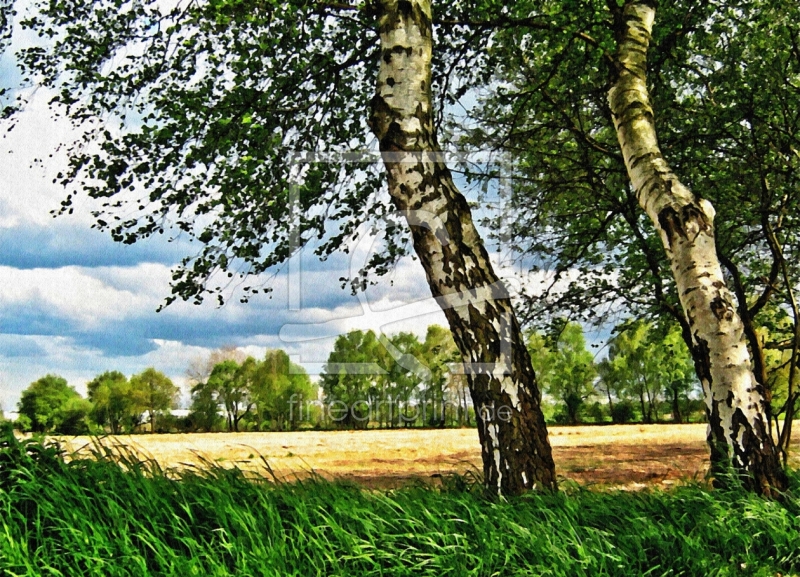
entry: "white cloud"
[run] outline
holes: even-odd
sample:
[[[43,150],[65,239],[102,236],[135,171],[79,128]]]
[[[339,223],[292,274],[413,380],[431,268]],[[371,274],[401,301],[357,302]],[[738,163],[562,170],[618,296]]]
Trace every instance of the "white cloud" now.
[[[79,134],[66,119],[54,120],[47,104],[48,95],[42,90],[34,96],[19,117],[19,122],[11,132],[3,132],[3,137],[0,141],[0,188],[5,216],[6,225],[12,224],[16,226],[23,222],[44,226],[52,221],[51,210],[58,209],[66,195],[62,187],[52,182],[59,172],[67,167],[66,149],[57,150],[60,144],[74,140]],[[91,222],[88,210],[79,210],[91,204],[85,200],[79,200],[76,214],[85,223]]]
[[[58,317],[75,324],[82,329],[96,328],[108,322],[122,320],[144,309],[154,309],[159,301],[146,292],[119,289],[108,285],[79,267],[68,267],[57,269],[33,269],[23,270],[0,266],[0,308],[10,308],[27,303],[32,303]],[[164,286],[164,278],[169,272],[163,265],[142,264],[134,268],[139,275],[139,287],[146,288],[149,281],[156,286]]]

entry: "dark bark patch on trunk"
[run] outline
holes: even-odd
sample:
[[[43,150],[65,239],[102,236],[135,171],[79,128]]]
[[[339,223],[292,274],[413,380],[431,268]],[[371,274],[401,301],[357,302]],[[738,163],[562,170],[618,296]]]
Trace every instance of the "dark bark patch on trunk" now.
[[[398,3],[398,10],[402,16],[407,18],[411,16],[413,12],[413,7],[411,2],[407,0],[400,0]]]
[[[621,115],[629,121],[633,119],[628,115],[635,114],[637,116],[646,116],[651,123],[654,119],[653,114],[649,106],[648,106],[639,100],[634,100],[626,105],[621,112]]]
[[[491,323],[486,322],[488,315],[484,316],[470,303],[468,308],[470,319],[470,323],[473,328],[472,332],[480,346],[481,355],[480,362],[492,362],[496,360],[500,352],[500,341],[499,336]]]
[[[712,313],[720,320],[731,321],[734,315],[734,311],[732,305],[726,300],[720,296],[716,296],[711,302],[710,305]]]
[[[392,121],[389,125],[381,142],[381,146],[383,150],[389,150],[396,148],[404,149],[406,139],[406,135],[397,121]]]
[[[695,361],[695,367],[698,378],[703,384],[707,383],[708,389],[707,394],[710,394],[710,388],[713,381],[711,373],[710,351],[707,342],[695,334],[695,339],[696,344],[692,347],[692,355]]]
[[[659,225],[665,231],[671,248],[675,240],[679,237],[688,238],[688,223],[692,223],[697,224],[698,234],[710,232],[713,226],[710,221],[703,211],[693,204],[688,204],[680,208],[680,213],[670,205],[661,210],[658,216]],[[665,184],[671,188],[671,181],[666,179]]]
[[[678,213],[673,207],[667,206],[659,212],[658,217],[659,225],[665,233],[671,248],[674,240],[677,236],[684,236],[683,226]]]
[[[788,479],[774,450],[772,441],[762,420],[758,417],[754,424],[750,423],[741,408],[736,408],[731,417],[731,438],[727,440],[718,411],[718,401],[712,401],[712,409],[709,414],[709,432],[708,441],[711,451],[711,472],[714,478],[714,486],[718,488],[729,488],[732,482],[765,497],[780,498],[780,493],[787,488]],[[732,447],[732,455],[728,450]]]
[[[694,286],[687,289],[683,292],[684,297],[685,296],[697,290],[699,290],[699,286]]]
[[[699,207],[692,203],[684,206],[681,211],[683,222],[695,222],[698,226],[699,232],[708,232],[712,229],[712,225],[706,214]]]
[[[754,439],[750,424],[741,409],[735,409],[731,422],[732,430],[732,437],[735,441],[732,444],[734,461],[739,471],[749,469],[759,469],[758,463],[761,459],[759,454],[761,450],[757,447],[750,447]],[[741,480],[749,488],[754,489],[753,484],[755,480],[743,476]],[[757,470],[751,471],[757,474]]]

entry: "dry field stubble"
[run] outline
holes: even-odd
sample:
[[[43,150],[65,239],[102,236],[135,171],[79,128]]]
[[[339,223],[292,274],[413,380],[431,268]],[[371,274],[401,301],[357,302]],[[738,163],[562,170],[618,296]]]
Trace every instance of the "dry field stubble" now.
[[[447,429],[439,430],[398,429],[392,430],[340,431],[312,431],[277,433],[233,433],[144,435],[105,437],[104,443],[125,445],[145,457],[156,459],[164,468],[201,466],[204,461],[266,474],[264,459],[277,477],[289,480],[308,476],[312,472],[327,478],[349,479],[370,487],[395,487],[414,480],[430,481],[451,473],[469,474],[480,471],[481,465],[478,437],[476,429]],[[668,486],[685,479],[703,479],[707,471],[707,448],[705,442],[706,424],[669,425],[646,425],[550,427],[550,437],[559,476],[586,485],[605,487],[638,488],[648,485]],[[85,437],[64,439],[69,452],[90,446],[91,440]],[[800,443],[795,439],[793,453],[800,451]],[[796,468],[800,462],[795,456],[793,463]]]

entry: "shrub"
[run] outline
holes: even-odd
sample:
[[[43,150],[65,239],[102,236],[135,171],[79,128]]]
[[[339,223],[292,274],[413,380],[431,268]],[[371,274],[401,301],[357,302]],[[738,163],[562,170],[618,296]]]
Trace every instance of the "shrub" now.
[[[614,404],[610,411],[612,422],[616,424],[625,424],[633,420],[635,412],[633,404],[627,400],[623,400]]]

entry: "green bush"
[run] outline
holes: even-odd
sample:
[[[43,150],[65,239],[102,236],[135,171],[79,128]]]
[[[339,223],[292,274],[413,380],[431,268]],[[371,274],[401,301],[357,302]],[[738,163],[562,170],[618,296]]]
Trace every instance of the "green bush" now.
[[[614,404],[610,411],[612,422],[616,424],[624,424],[632,421],[635,415],[635,410],[633,404],[629,401],[623,400]]]

